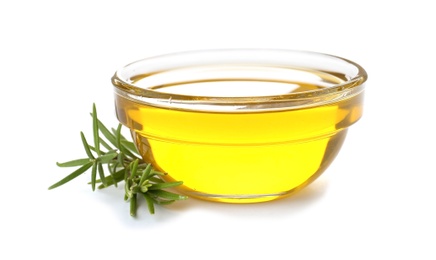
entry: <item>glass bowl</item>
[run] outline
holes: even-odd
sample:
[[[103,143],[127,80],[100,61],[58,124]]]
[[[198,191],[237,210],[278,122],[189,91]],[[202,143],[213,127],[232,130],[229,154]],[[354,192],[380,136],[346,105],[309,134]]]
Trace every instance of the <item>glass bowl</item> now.
[[[118,70],[112,78],[115,94],[116,115],[119,121],[130,129],[135,143],[144,160],[153,164],[156,169],[169,174],[164,177],[166,181],[184,181],[177,191],[193,197],[220,202],[239,203],[263,202],[287,196],[301,189],[313,181],[325,171],[339,152],[346,136],[348,127],[358,121],[362,114],[364,86],[367,76],[363,68],[354,62],[336,56],[305,51],[252,49],[229,49],[185,52],[154,57],[134,62]]]

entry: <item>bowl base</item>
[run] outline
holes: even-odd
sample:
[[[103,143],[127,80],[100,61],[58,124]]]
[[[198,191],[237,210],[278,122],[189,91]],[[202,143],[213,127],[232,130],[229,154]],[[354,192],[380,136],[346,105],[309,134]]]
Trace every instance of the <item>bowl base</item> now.
[[[270,194],[214,194],[204,193],[184,188],[176,188],[179,192],[191,197],[198,199],[209,201],[225,203],[238,204],[246,204],[266,202],[281,199],[286,198],[298,192],[303,189],[314,181],[323,173],[326,168],[321,169],[313,175],[307,180],[303,183],[296,187],[288,191]]]
[[[194,192],[188,192],[184,191],[183,193],[190,197],[203,200],[217,202],[225,203],[240,204],[246,204],[266,202],[284,198],[289,196],[295,192],[293,191],[275,194],[266,194],[244,195],[234,195],[230,194],[226,195],[214,194],[209,194]]]

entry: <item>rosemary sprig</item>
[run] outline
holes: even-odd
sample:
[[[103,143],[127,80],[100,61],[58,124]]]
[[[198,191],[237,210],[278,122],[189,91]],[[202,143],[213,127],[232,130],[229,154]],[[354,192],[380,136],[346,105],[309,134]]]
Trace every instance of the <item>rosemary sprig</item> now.
[[[146,163],[140,156],[134,144],[121,135],[122,124],[118,125],[117,129],[109,129],[101,123],[97,116],[97,111],[94,103],[92,111],[93,133],[93,146],[89,144],[82,131],[80,134],[82,143],[88,158],[77,159],[61,163],[56,163],[60,167],[80,167],[47,189],[51,190],[58,187],[70,181],[91,169],[91,180],[89,183],[94,191],[98,183],[98,189],[102,189],[114,185],[116,188],[118,183],[124,181],[125,200],[130,202],[130,216],[136,216],[138,195],[142,195],[151,214],[155,212],[154,204],[163,205],[169,204],[178,200],[184,200],[188,197],[163,190],[184,184],[181,182],[165,182],[159,177],[166,174],[155,170],[150,163]],[[103,165],[106,165],[110,175],[105,175]]]

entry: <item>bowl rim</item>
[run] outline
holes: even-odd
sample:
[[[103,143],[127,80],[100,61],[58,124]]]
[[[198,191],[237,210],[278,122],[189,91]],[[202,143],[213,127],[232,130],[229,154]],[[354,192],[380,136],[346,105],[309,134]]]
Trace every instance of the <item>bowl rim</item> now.
[[[128,99],[148,105],[175,109],[190,110],[215,111],[224,111],[241,112],[245,111],[295,109],[306,107],[317,106],[339,101],[341,99],[356,95],[363,91],[364,85],[368,78],[367,73],[363,67],[353,61],[337,56],[320,52],[301,50],[279,49],[245,49],[211,49],[177,52],[154,56],[132,62],[117,70],[111,79],[112,83],[115,88],[115,93]],[[355,74],[345,81],[326,88],[301,92],[297,92],[277,95],[228,97],[222,96],[203,96],[187,95],[163,92],[142,88],[130,82],[123,74],[130,70],[135,70],[133,67],[146,63],[150,63],[163,59],[171,59],[177,57],[185,57],[206,55],[211,54],[215,55],[220,54],[230,54],[232,53],[253,53],[274,54],[305,55],[314,57],[314,58],[335,60],[354,68]],[[261,108],[258,104],[262,104]],[[304,69],[308,67],[301,67]]]

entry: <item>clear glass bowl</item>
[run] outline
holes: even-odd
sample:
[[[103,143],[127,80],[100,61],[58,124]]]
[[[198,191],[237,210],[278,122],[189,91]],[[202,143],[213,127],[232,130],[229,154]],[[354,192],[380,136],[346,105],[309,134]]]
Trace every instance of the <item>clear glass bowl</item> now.
[[[118,70],[112,78],[115,92],[115,105],[118,120],[130,129],[137,147],[144,159],[153,164],[156,169],[168,173],[165,180],[185,182],[179,191],[193,197],[221,202],[242,203],[263,202],[287,196],[307,185],[323,173],[337,155],[346,136],[348,127],[358,121],[362,114],[364,83],[368,77],[363,68],[351,61],[338,57],[320,53],[284,50],[239,49],[186,52],[160,56],[141,60],[130,64]]]

